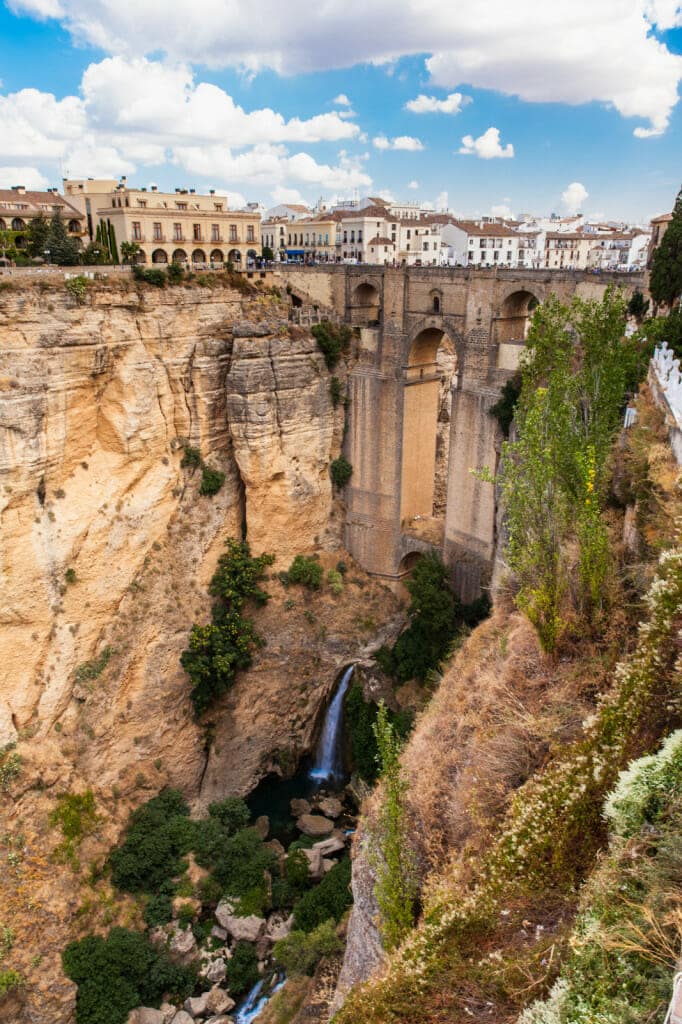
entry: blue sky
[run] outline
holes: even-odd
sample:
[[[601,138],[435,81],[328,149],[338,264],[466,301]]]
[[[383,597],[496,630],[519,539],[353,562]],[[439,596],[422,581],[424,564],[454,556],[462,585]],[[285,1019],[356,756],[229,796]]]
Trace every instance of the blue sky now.
[[[206,0],[194,6],[171,0],[12,0],[0,5],[0,184],[59,185],[62,176],[120,176],[140,185],[215,187],[228,193],[236,205],[255,198],[265,203],[372,194],[427,201],[463,214],[575,212],[641,221],[670,208],[682,180],[682,105],[677,102],[682,71],[682,4],[675,0],[482,0],[474,4],[460,0],[329,0],[316,8],[303,1]]]

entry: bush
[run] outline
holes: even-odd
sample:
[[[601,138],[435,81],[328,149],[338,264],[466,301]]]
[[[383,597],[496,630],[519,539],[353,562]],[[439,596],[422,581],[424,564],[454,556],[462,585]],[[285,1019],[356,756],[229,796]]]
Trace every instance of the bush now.
[[[241,798],[229,797],[222,801],[211,803],[208,809],[210,817],[219,821],[226,834],[230,836],[241,830],[249,823],[250,813],[246,804]]]
[[[411,602],[408,611],[411,620],[410,625],[399,637],[392,650],[396,676],[403,681],[413,678],[424,680],[430,671],[436,668],[445,656],[456,632],[456,613],[459,608],[448,581],[448,571],[437,553],[428,553],[419,559],[410,577],[405,584],[411,596]]]
[[[669,736],[658,753],[638,759],[619,775],[618,782],[606,802],[604,812],[611,831],[617,835],[626,838],[636,835],[643,828],[649,829],[657,824],[662,814],[674,799],[682,797],[682,729]]]
[[[288,584],[299,585],[304,586],[312,590],[316,590],[321,587],[323,576],[323,569],[319,562],[315,558],[303,555],[297,555],[286,573],[284,582]]]
[[[10,991],[23,987],[25,983],[23,976],[15,970],[5,970],[0,972],[0,998]]]
[[[232,956],[227,962],[227,971],[226,980],[231,997],[237,998],[254,986],[259,979],[258,959],[255,947],[249,942],[238,942],[234,948]]]
[[[122,844],[110,852],[109,861],[112,871],[112,881],[115,886],[126,891],[155,894],[167,881],[184,870],[183,858],[192,847],[195,836],[195,826],[189,819],[189,810],[181,794],[176,790],[169,789],[162,792],[132,813],[125,839]]]
[[[141,1005],[158,1008],[166,994],[178,1002],[192,993],[196,982],[196,974],[192,969],[175,966],[165,954],[154,949],[145,935],[118,927],[112,929],[106,937],[91,935],[69,944],[61,955],[64,973],[78,985],[76,1005],[76,1024],[125,1024],[130,1010]]]
[[[330,381],[330,394],[332,401],[333,407],[336,408],[341,400],[342,394],[342,388],[340,380],[335,376],[333,376]]]
[[[140,264],[134,263],[132,267],[133,278],[139,282],[144,282],[160,288],[164,288],[168,279],[166,271],[159,268],[143,268]]]
[[[180,662],[192,681],[191,698],[195,712],[199,716],[223,693],[231,686],[238,672],[250,666],[254,648],[263,644],[255,629],[252,620],[239,614],[246,600],[252,600],[257,604],[264,604],[270,596],[259,585],[266,567],[274,562],[274,557],[268,554],[252,557],[247,542],[228,539],[227,544],[228,550],[220,559],[208,590],[217,600],[213,607],[213,622],[204,626],[193,625],[188,647],[181,656]]]
[[[206,496],[213,496],[222,488],[225,478],[225,474],[206,465],[203,465],[202,478],[200,489],[200,494]]]
[[[352,329],[344,324],[337,326],[324,319],[321,323],[312,327],[312,332],[324,357],[327,368],[331,371],[336,366],[342,353],[347,351],[352,335]]]
[[[352,465],[344,456],[340,456],[331,462],[330,467],[330,473],[333,484],[336,488],[341,489],[346,486],[352,476],[353,470]]]
[[[84,305],[88,284],[88,279],[83,275],[78,275],[65,281],[65,288],[74,300],[80,305]]]
[[[181,468],[189,468],[194,469],[200,467],[202,463],[201,455],[199,449],[187,445],[184,448],[184,453],[181,462]]]
[[[345,699],[344,706],[346,733],[350,740],[351,762],[354,770],[367,782],[371,784],[376,780],[378,773],[378,748],[375,733],[375,726],[378,709],[376,703],[364,701],[362,688],[359,682],[350,687]],[[413,723],[413,716],[411,712],[403,710],[396,712],[387,710],[388,719],[399,739],[405,739],[410,733]]]
[[[338,922],[352,902],[352,896],[350,891],[351,869],[350,859],[346,857],[327,873],[319,884],[313,889],[305,893],[301,899],[294,905],[294,929],[305,932],[312,932],[321,924],[330,919]]]
[[[293,931],[285,938],[276,943],[274,949],[275,960],[285,969],[287,976],[299,974],[312,975],[318,962],[322,957],[335,955],[342,950],[343,944],[336,934],[333,922],[329,920],[322,923],[311,932]]]
[[[63,837],[63,841],[55,850],[55,856],[58,860],[71,862],[76,867],[76,850],[82,838],[95,829],[100,820],[97,814],[95,799],[91,789],[82,794],[61,794],[58,798],[57,806],[52,810],[49,816],[49,824],[53,827],[59,824]]]
[[[182,281],[184,274],[184,269],[181,263],[174,261],[166,267],[166,273],[170,284],[176,284]]]
[[[224,841],[219,849],[211,852],[210,857],[197,854],[197,861],[206,867],[211,867],[213,876],[222,887],[224,895],[241,898],[248,897],[250,904],[249,911],[255,911],[254,903],[258,905],[258,911],[264,911],[267,898],[267,892],[264,875],[266,871],[273,871],[277,864],[277,856],[271,848],[267,847],[256,830],[252,828],[246,828]]]
[[[337,596],[342,593],[344,588],[342,575],[336,570],[329,570],[327,574],[327,581],[333,594]]]
[[[508,438],[521,388],[521,375],[517,373],[506,381],[501,390],[501,398],[489,410],[489,414],[497,420],[504,437]]]

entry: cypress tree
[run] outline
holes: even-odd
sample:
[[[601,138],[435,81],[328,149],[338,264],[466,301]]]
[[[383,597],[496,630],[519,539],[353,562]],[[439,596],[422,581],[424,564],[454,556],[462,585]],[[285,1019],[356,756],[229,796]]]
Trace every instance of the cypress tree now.
[[[109,248],[111,259],[114,264],[119,264],[120,262],[117,246],[115,231],[114,225],[108,220],[108,226]]]
[[[28,248],[29,254],[33,257],[43,257],[45,249],[49,248],[48,241],[50,230],[50,223],[45,214],[41,213],[30,221],[26,232],[27,236]]]
[[[670,307],[682,294],[682,187],[677,196],[672,217],[661,243],[654,254],[650,280],[651,295],[657,303],[665,303]]]

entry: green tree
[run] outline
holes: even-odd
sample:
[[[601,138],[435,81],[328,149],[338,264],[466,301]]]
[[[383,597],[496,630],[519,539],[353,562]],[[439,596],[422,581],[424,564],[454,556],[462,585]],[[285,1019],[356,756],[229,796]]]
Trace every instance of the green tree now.
[[[95,247],[101,250],[103,258],[102,263],[108,263],[111,259],[109,247],[109,238],[107,226],[100,221],[97,225],[95,239]]]
[[[69,236],[64,220],[59,213],[55,213],[51,219],[45,247],[49,252],[49,258],[52,263],[69,266],[77,264],[79,260],[79,246],[77,241]]]
[[[419,559],[406,583],[411,599],[408,611],[410,625],[399,637],[393,649],[393,662],[396,674],[402,681],[414,678],[424,680],[430,670],[435,669],[444,657],[456,632],[458,604],[449,583],[449,573],[438,554],[430,552]]]
[[[400,762],[401,743],[389,721],[386,708],[382,702],[379,707],[374,730],[378,748],[378,758],[383,786],[383,796],[376,829],[372,835],[376,875],[375,894],[381,917],[380,925],[384,946],[389,951],[398,946],[414,922],[417,887],[416,857],[412,846],[406,801],[407,783],[402,773]]]
[[[45,249],[50,247],[48,240],[50,233],[50,222],[46,216],[41,212],[29,222],[26,232],[28,253],[34,258],[43,258]]]
[[[119,264],[120,262],[117,246],[115,228],[113,224],[108,220],[108,246],[111,259],[114,264]]]
[[[262,258],[265,260],[270,262],[274,260],[274,254],[272,249],[268,246],[262,246]]]
[[[141,251],[140,245],[136,242],[123,241],[121,244],[120,249],[121,254],[124,264],[131,264],[136,262],[136,258]]]
[[[650,278],[650,291],[655,303],[666,303],[670,308],[682,296],[682,187],[677,196],[671,220],[660,244],[654,254]]]

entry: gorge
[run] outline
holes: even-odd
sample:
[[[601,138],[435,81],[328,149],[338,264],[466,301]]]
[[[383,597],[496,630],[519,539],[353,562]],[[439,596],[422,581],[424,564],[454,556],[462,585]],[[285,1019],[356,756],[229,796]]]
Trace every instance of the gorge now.
[[[352,691],[373,713],[383,699],[392,715],[419,712],[403,761],[422,883],[418,906],[433,907],[453,879],[470,879],[467,857],[482,857],[516,792],[578,736],[623,649],[619,629],[635,635],[658,552],[673,544],[678,492],[659,417],[642,392],[638,426],[621,445],[609,526],[633,607],[615,602],[613,633],[574,637],[574,650],[549,660],[507,590],[497,588],[492,616],[475,629],[458,603],[461,627],[439,678],[390,677],[389,657],[408,620],[406,582],[419,557],[437,554],[459,601],[470,602],[489,590],[499,551],[498,497],[481,472],[498,466],[502,437],[490,409],[517,368],[535,305],[558,296],[601,302],[611,276],[339,267],[259,276],[217,274],[162,289],[113,277],[87,285],[83,300],[52,279],[0,289],[1,560],[0,798],[2,809],[0,925],[12,932],[2,964],[26,980],[0,997],[8,1022],[75,1024],[76,985],[63,974],[61,954],[69,942],[118,927],[144,932],[151,890],[111,885],[111,850],[122,850],[136,813],[161,794],[179,792],[195,829],[173,898],[173,921],[203,942],[218,928],[207,962],[234,961],[243,922],[255,920],[254,957],[273,979],[273,949],[297,911],[291,891],[276,906],[275,881],[294,886],[297,864],[305,876],[295,898],[330,889],[349,867],[345,852],[358,810],[363,812],[352,844],[354,897],[343,967],[337,926],[323,934],[326,954],[276,992],[257,1020],[328,1020],[331,1005],[343,1021],[437,1020],[439,995],[428,994],[417,1016],[382,949],[371,847],[381,832],[383,790],[362,781],[340,730]],[[273,555],[260,580],[268,601],[247,609],[264,644],[253,646],[251,665],[200,715],[193,714],[188,676],[179,663],[193,628],[216,622],[214,573],[228,541],[247,541],[252,556]],[[246,797],[251,818],[240,823],[266,864],[266,893],[240,892],[241,915],[223,891],[202,904],[201,887],[227,875],[213,846],[222,803]],[[285,809],[300,801],[279,832],[257,787],[295,784],[298,772],[308,775],[311,791],[285,791]],[[313,330],[322,321],[353,328],[347,347],[331,368]],[[532,924],[557,936],[573,911],[540,914]],[[334,486],[329,466],[343,454],[353,471],[345,488]],[[79,806],[81,831],[66,844],[63,808]],[[389,965],[365,995],[345,995],[382,963]],[[291,573],[297,556],[312,574],[306,584]],[[518,1004],[509,999],[499,1020],[516,1020]],[[222,855],[236,837],[225,828],[218,839]],[[630,275],[619,282],[631,293],[639,279]]]

